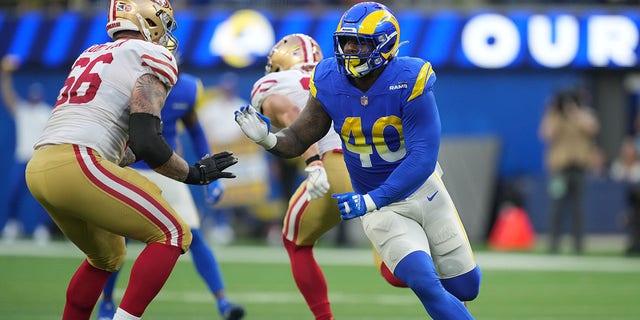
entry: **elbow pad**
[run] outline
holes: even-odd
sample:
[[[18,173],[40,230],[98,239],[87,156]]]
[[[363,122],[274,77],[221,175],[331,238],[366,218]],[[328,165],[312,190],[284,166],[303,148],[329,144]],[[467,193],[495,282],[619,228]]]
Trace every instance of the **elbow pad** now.
[[[166,141],[162,135],[162,124],[160,118],[148,113],[131,113],[129,123],[129,146],[138,159],[145,161],[151,168],[155,168],[167,162],[173,154],[173,150]]]

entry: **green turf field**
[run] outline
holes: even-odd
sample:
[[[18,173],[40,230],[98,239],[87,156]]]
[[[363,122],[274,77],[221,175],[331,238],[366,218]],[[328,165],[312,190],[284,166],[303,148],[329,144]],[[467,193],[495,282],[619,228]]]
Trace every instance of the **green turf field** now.
[[[509,254],[480,251],[476,255],[483,268],[483,281],[479,298],[468,305],[476,319],[499,320],[519,320],[638,319],[640,312],[640,259],[614,256],[550,256],[539,254]],[[60,319],[68,280],[82,259],[74,247],[58,244],[43,248],[24,244],[9,248],[0,244],[0,319],[19,320]],[[245,305],[248,313],[246,319],[264,320],[279,319],[303,320],[312,318],[292,280],[284,251],[276,247],[223,247],[216,250],[226,282],[229,298]],[[317,248],[317,255],[325,270],[334,312],[338,320],[359,319],[428,319],[421,305],[408,289],[399,289],[388,286],[370,265],[370,254],[367,249],[339,249]],[[187,254],[177,265],[172,276],[145,314],[145,319],[159,320],[219,319],[211,297],[197,275]],[[134,256],[139,247],[132,244],[123,275],[119,280],[116,297],[121,297]]]

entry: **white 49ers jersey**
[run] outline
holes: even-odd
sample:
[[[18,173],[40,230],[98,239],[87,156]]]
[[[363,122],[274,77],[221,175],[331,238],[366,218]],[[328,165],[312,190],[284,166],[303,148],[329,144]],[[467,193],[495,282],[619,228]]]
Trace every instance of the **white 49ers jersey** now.
[[[262,104],[267,97],[271,95],[283,95],[288,96],[291,101],[301,108],[305,107],[309,94],[309,87],[310,75],[297,70],[293,69],[279,72],[270,73],[262,77],[254,84],[251,95],[251,104],[261,113]],[[340,139],[337,133],[331,128],[328,133],[318,142],[318,146],[320,154],[336,149],[342,149]]]
[[[90,47],[77,58],[59,94],[50,118],[44,131],[34,147],[46,144],[76,144],[95,149],[103,158],[116,163],[120,161],[128,139],[128,127],[130,110],[129,105],[132,91],[138,78],[146,73],[157,76],[169,89],[177,82],[178,72],[175,58],[165,47],[146,41],[130,39],[124,39]]]

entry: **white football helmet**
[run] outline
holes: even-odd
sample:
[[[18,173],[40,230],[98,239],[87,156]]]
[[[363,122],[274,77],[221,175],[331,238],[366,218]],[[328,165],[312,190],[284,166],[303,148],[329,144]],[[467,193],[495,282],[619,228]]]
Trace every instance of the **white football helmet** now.
[[[172,32],[177,28],[172,7],[168,0],[111,0],[108,15],[108,21],[106,28],[108,35],[113,39],[114,33],[125,30],[138,31],[143,35],[147,41],[155,42],[164,46],[171,51],[176,51],[178,43]]]
[[[265,74],[292,69],[297,69],[303,72],[310,72],[317,63],[323,58],[321,49],[316,41],[311,37],[305,34],[298,33],[285,36],[275,44],[270,53],[268,59],[265,69]]]

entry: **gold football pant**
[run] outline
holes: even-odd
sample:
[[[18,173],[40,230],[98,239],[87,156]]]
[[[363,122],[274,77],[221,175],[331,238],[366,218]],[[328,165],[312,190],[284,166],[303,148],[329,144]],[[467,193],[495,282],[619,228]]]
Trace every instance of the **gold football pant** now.
[[[27,184],[32,194],[43,206],[66,237],[85,253],[90,263],[97,268],[109,271],[116,271],[122,265],[126,251],[124,236],[147,243],[157,242],[181,248],[183,252],[187,251],[191,241],[191,233],[189,227],[162,196],[162,191],[153,183],[131,168],[123,168],[103,158],[95,151],[89,148],[70,144],[44,146],[36,150],[26,169]]]
[[[322,161],[328,177],[330,188],[324,196],[310,201],[306,193],[306,180],[301,183],[289,201],[289,206],[284,219],[283,228],[283,234],[285,238],[299,246],[309,246],[313,245],[327,232],[341,222],[340,213],[336,200],[330,196],[335,193],[344,193],[353,191],[349,175],[344,162],[342,151],[329,151],[324,154]],[[372,247],[374,264],[377,270],[381,269],[382,260],[376,250]]]
[[[326,171],[330,187],[326,194],[322,197],[310,201],[306,192],[306,180],[302,182],[290,199],[283,225],[283,234],[285,238],[299,246],[305,246],[314,245],[321,236],[336,225],[341,221],[340,214],[337,203],[330,195],[334,193],[344,193],[353,191],[348,173],[344,162],[342,152],[328,151],[323,155],[323,164]]]

